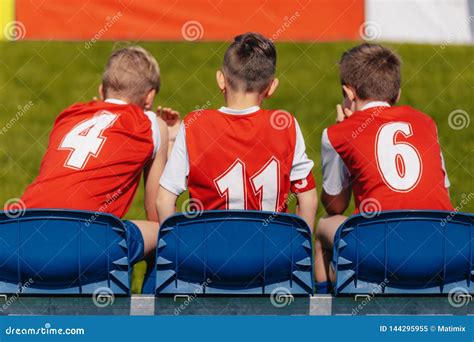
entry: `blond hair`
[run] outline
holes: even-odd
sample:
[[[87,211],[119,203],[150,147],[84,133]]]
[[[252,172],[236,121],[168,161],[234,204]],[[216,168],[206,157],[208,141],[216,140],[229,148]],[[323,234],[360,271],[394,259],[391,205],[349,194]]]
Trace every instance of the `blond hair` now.
[[[102,81],[103,93],[105,98],[117,97],[126,98],[132,103],[142,106],[149,91],[155,89],[158,93],[160,86],[160,75],[159,66],[155,58],[146,50],[138,46],[130,46],[132,47],[123,48],[113,52],[108,61],[103,76]]]

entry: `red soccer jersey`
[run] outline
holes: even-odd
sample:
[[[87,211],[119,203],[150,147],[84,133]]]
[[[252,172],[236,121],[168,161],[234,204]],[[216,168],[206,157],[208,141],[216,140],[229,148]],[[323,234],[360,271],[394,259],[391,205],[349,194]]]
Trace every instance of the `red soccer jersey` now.
[[[21,197],[27,208],[60,208],[86,210],[110,213],[120,217],[124,216],[132,201],[140,180],[142,169],[153,156],[158,142],[156,119],[151,113],[146,113],[138,106],[124,103],[116,100],[108,100],[107,102],[99,101],[75,104],[63,111],[56,120],[51,133],[47,150],[43,158],[38,176]]]
[[[345,186],[351,185],[355,196],[356,213],[367,211],[412,209],[453,210],[447,190],[449,186],[438,140],[436,125],[430,117],[408,106],[387,107],[377,106],[356,112],[342,123],[331,126],[323,134],[323,170],[324,176],[323,187],[328,194],[335,195]],[[343,169],[337,170],[338,159]]]
[[[244,114],[226,113],[225,109],[194,112],[188,115],[184,121],[186,145],[189,162],[189,170],[187,182],[191,198],[201,201],[205,210],[228,209],[238,209],[261,210],[283,212],[287,210],[287,199],[290,191],[306,191],[315,187],[311,172],[313,162],[306,157],[302,135],[293,116],[286,112],[259,109],[255,106],[255,110]],[[180,171],[173,167],[175,163],[173,153],[160,183],[166,188],[172,189],[173,174]]]

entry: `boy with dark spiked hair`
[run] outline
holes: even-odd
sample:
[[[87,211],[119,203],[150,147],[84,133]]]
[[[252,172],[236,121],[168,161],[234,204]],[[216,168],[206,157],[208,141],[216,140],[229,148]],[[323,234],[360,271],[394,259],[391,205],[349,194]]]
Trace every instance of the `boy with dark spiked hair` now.
[[[276,63],[276,50],[273,42],[257,33],[248,33],[237,36],[225,53],[223,65],[216,75],[217,84],[224,96],[226,105],[216,110],[202,110],[188,114],[180,128],[170,159],[161,178],[158,200],[158,208],[160,221],[175,213],[175,204],[179,195],[188,189],[192,200],[197,202],[196,206],[203,210],[232,209],[264,210],[274,212],[285,212],[291,199],[290,192],[295,194],[297,202],[296,213],[305,219],[311,229],[313,228],[317,204],[317,198],[314,180],[311,171],[314,163],[306,156],[304,139],[296,119],[285,110],[269,110],[261,108],[263,101],[274,93],[278,85],[278,81],[275,77]]]

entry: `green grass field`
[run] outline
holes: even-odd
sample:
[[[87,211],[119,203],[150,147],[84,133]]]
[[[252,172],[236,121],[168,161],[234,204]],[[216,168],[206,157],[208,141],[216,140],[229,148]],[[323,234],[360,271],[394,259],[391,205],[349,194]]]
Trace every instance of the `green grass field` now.
[[[5,203],[8,199],[20,197],[25,188],[37,174],[42,156],[47,146],[49,132],[56,116],[64,108],[75,102],[87,101],[96,96],[103,67],[111,51],[126,44],[107,42],[95,43],[89,50],[80,42],[2,42],[0,48],[0,202]],[[473,65],[474,47],[406,45],[391,45],[403,58],[403,81],[401,103],[410,105],[427,113],[435,119],[438,125],[440,140],[451,182],[451,198],[454,206],[463,205],[462,211],[474,212],[474,201],[462,204],[464,198],[474,190],[474,123],[460,130],[450,128],[448,117],[451,112],[460,109],[472,117],[474,113],[474,70]],[[284,108],[296,116],[305,135],[308,153],[316,162],[315,174],[319,187],[321,183],[320,164],[320,139],[322,130],[335,121],[335,105],[341,101],[341,93],[338,77],[337,62],[342,52],[355,43],[277,43],[278,56],[277,75],[280,80],[280,86],[274,97],[265,103],[266,108]],[[182,43],[172,42],[160,43],[146,42],[141,45],[152,52],[159,60],[162,76],[162,88],[156,103],[175,108],[184,114],[209,102],[213,108],[223,105],[223,99],[215,84],[215,71],[220,67],[226,43]],[[145,218],[143,207],[143,189],[140,189],[127,218]],[[318,215],[322,215],[324,209],[320,208]]]

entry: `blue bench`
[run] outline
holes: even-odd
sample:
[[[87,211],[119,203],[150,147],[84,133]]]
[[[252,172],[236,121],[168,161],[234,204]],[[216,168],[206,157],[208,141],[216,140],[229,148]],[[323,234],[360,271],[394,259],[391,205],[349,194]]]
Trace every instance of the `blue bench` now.
[[[474,215],[470,214],[439,211],[394,211],[392,212],[383,212],[373,218],[366,218],[361,215],[354,216],[345,221],[338,230],[335,239],[332,265],[336,273],[335,294],[445,294],[457,288],[465,289],[466,293],[474,293],[474,285],[471,280],[474,274]]]
[[[45,295],[66,294],[85,295],[104,288],[109,289],[114,295],[130,295],[131,281],[127,245],[127,235],[122,221],[112,215],[70,210],[39,209],[20,212],[0,212],[0,293],[9,294],[41,294]]]
[[[178,214],[166,220],[160,229],[156,258],[156,274],[152,273],[145,283],[144,292],[158,295],[187,294],[266,295],[278,290],[294,295],[309,295],[313,293],[313,255],[310,229],[302,219],[294,215],[252,211],[207,211],[199,214]]]

